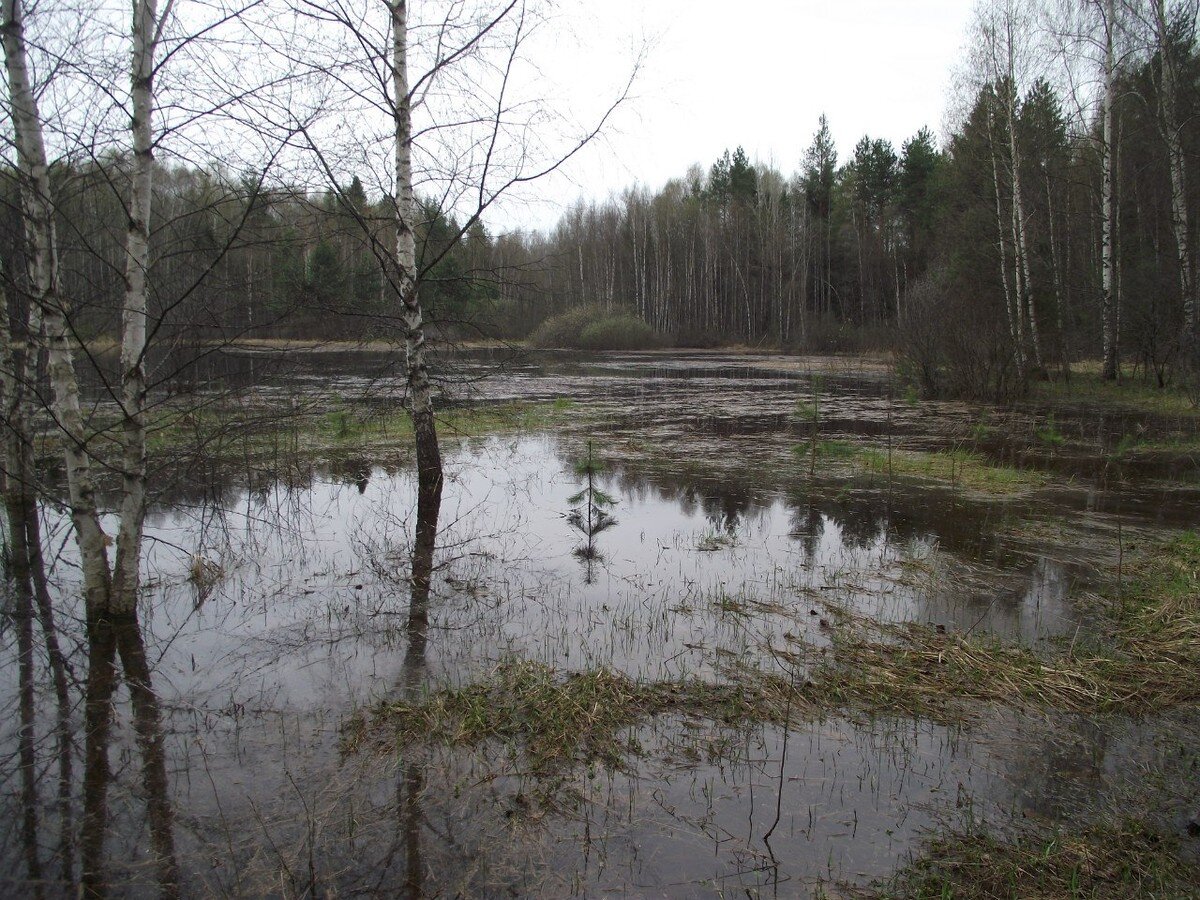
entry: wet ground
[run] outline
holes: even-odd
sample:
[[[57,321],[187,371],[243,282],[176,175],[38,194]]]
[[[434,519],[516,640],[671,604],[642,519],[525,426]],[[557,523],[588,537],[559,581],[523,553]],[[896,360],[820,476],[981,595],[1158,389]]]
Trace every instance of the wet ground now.
[[[876,361],[704,353],[515,357],[485,351],[445,359],[442,406],[557,400],[555,424],[537,430],[469,438],[443,431],[446,466],[430,590],[418,629],[411,614],[417,488],[406,449],[329,462],[251,484],[223,468],[213,480],[166,480],[147,524],[142,628],[158,697],[185,895],[667,896],[836,894],[892,875],[933,831],[1036,821],[1088,823],[1140,804],[1168,828],[1183,829],[1192,811],[1197,718],[1179,713],[1136,722],[988,709],[935,722],[834,710],[781,723],[726,722],[698,708],[643,718],[621,735],[622,757],[535,772],[510,741],[389,743],[346,752],[346,723],[382,702],[485,681],[516,658],[568,673],[609,669],[639,681],[698,679],[717,684],[743,665],[799,681],[830,652],[829,620],[836,614],[926,624],[1019,646],[1054,646],[1089,634],[1079,595],[1103,585],[1121,555],[1200,522],[1196,459],[1186,451],[1115,463],[1114,449],[1131,434],[1196,438],[1195,419],[1075,408],[998,410],[904,399]],[[240,354],[186,387],[200,396],[237,384],[246,404],[282,405],[324,394],[376,406],[399,402],[399,381],[382,354]],[[144,797],[133,730],[119,693],[107,848],[115,893],[153,893]],[[1033,486],[998,494],[804,455],[815,443],[923,453],[969,449],[993,463],[1041,473]],[[44,510],[55,553],[54,583],[78,679],[88,658],[62,512]],[[45,758],[41,851],[56,886],[49,684],[40,687],[39,751]],[[16,815],[0,824],[0,872],[12,891],[29,889]],[[591,493],[611,520],[591,530],[573,513],[587,506],[589,449],[596,464]],[[12,715],[2,730],[5,783],[16,785]],[[4,697],[16,698],[11,629],[4,632]]]

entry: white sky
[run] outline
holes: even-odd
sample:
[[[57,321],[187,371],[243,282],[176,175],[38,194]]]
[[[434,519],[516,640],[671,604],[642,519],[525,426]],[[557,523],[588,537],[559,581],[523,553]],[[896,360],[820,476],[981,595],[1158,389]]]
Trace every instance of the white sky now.
[[[601,199],[636,182],[656,189],[697,162],[706,168],[726,149],[742,145],[751,157],[771,163],[788,175],[797,170],[822,112],[826,112],[843,161],[864,132],[899,144],[926,124],[940,137],[953,70],[959,62],[973,0],[736,0],[562,0],[557,18],[529,51],[558,96],[581,122],[606,105],[630,70],[635,46],[645,39],[652,44],[631,103],[618,117],[604,139],[570,164],[565,177],[548,178],[521,202],[510,202],[487,217],[492,230],[551,227],[563,208],[578,198]]]

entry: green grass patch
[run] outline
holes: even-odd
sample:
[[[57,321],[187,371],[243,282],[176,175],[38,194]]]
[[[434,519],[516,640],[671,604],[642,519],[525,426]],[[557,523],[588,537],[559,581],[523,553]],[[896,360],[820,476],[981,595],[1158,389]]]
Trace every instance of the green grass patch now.
[[[546,775],[578,762],[597,760],[616,766],[631,747],[631,729],[649,716],[675,711],[698,713],[710,719],[729,723],[782,719],[793,702],[790,683],[778,676],[767,676],[750,683],[715,684],[696,679],[651,682],[635,680],[606,668],[566,674],[537,662],[513,658],[502,662],[488,677],[463,687],[442,689],[416,702],[402,701],[382,704],[369,714],[356,717],[344,731],[344,747],[351,752],[368,742],[392,739],[402,745],[426,739],[471,746],[489,740],[503,741],[521,752],[532,774]]]
[[[817,459],[852,469],[857,468],[873,475],[891,477],[921,479],[947,483],[984,494],[1002,496],[1025,493],[1043,487],[1049,480],[1048,475],[1042,472],[997,465],[975,452],[963,449],[936,451],[918,451],[894,449],[889,453],[886,448],[838,440],[821,440],[799,444],[793,447],[794,455],[809,460],[815,446]]]
[[[1058,428],[1055,422],[1055,418],[1052,414],[1043,425],[1035,430],[1035,434],[1039,442],[1044,445],[1049,447],[1056,448],[1062,447],[1066,442],[1066,438]]]
[[[1057,380],[1032,383],[1031,390],[1035,398],[1056,403],[1083,403],[1169,415],[1198,416],[1200,412],[1184,388],[1173,385],[1163,388],[1139,378],[1127,378],[1120,381],[1105,381],[1097,371],[1086,367],[1083,371],[1073,371],[1070,381]]]
[[[865,468],[875,474],[928,479],[945,482],[983,493],[994,495],[1006,495],[1024,493],[1045,486],[1049,477],[1044,473],[992,464],[978,454],[967,450],[923,451],[893,450],[890,457],[886,450],[871,447],[862,449],[857,457]]]
[[[977,443],[981,443],[990,440],[996,436],[998,429],[988,423],[984,417],[980,417],[982,418],[972,426],[970,430],[970,438]]]
[[[1031,832],[1006,841],[984,834],[962,834],[936,838],[928,844],[925,854],[903,869],[889,886],[880,891],[880,897],[929,898],[959,898],[963,900],[1057,898],[1195,897],[1200,871],[1181,859],[1179,843],[1173,836],[1160,834],[1135,821],[1095,827],[1075,832]]]
[[[1113,458],[1134,458],[1140,455],[1153,455],[1157,454],[1178,455],[1200,454],[1200,435],[1192,436],[1178,436],[1167,438],[1147,438],[1130,435],[1124,435],[1110,454]]]

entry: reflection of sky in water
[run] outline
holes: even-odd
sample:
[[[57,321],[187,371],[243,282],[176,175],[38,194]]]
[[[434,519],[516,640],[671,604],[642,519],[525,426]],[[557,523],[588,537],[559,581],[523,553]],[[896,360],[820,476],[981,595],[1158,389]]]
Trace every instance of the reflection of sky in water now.
[[[1008,507],[942,490],[849,488],[810,500],[803,486],[772,475],[771,462],[807,436],[792,414],[811,386],[808,375],[742,356],[524,359],[476,389],[489,398],[580,397],[611,429],[594,436],[597,454],[631,445],[599,480],[618,524],[598,535],[594,582],[576,554],[582,535],[568,523],[569,499],[583,485],[573,466],[586,453],[577,434],[446,441],[448,468],[430,613],[428,686],[472,681],[512,652],[567,670],[609,665],[641,678],[719,677],[723,667],[745,663],[784,673],[768,646],[814,661],[830,643],[821,621],[833,606],[883,621],[928,623],[1024,643],[1074,632],[1070,572],[1049,557],[1011,552],[995,539]],[[861,881],[890,872],[930,828],[982,818],[1108,816],[1145,771],[1189,764],[1179,747],[1197,745],[1194,722],[1100,722],[987,710],[969,728],[893,719],[802,721],[786,734],[776,726],[728,728],[701,717],[663,715],[630,731],[646,752],[618,772],[584,766],[565,776],[559,811],[542,820],[518,758],[496,748],[421,748],[423,863],[444,895],[597,894],[691,896],[775,886],[779,896],[805,895],[820,877]],[[147,528],[145,620],[156,688],[162,697],[184,868],[228,894],[279,891],[283,857],[300,873],[310,846],[326,884],[341,893],[389,893],[404,877],[396,787],[412,755],[338,755],[341,729],[354,708],[401,695],[416,492],[412,473],[359,460],[292,487],[277,482],[256,492],[189,483],[152,512]],[[192,387],[203,392],[224,378],[266,404],[322,393],[395,399],[400,385],[393,358],[301,353],[283,370],[256,356],[214,358]],[[895,434],[921,450],[942,447],[954,423],[972,423],[979,413],[964,404],[891,405],[871,373],[827,375],[821,438]],[[137,752],[127,718],[115,731],[112,857],[117,876],[145,877]],[[1126,516],[1195,521],[1186,499],[1149,486],[1120,498]],[[1073,483],[1039,495],[1061,514],[1102,516],[1109,495],[1087,499]],[[61,595],[71,597],[73,543],[50,513],[63,561],[54,575]],[[483,354],[460,358],[453,396],[473,396],[467,383],[495,361]],[[0,680],[16,696],[10,632]],[[213,582],[202,591],[188,578],[196,554]],[[80,623],[63,610],[70,644],[81,644]],[[0,748],[15,747],[15,714],[0,734]],[[15,872],[17,839],[0,832]],[[1195,810],[1167,810],[1182,823]]]
[[[753,663],[767,644],[817,654],[827,643],[820,621],[831,604],[886,621],[920,621],[1027,641],[1068,627],[1067,580],[1055,564],[1043,562],[1026,571],[999,573],[964,592],[948,589],[957,560],[940,548],[936,534],[890,532],[888,518],[842,520],[818,507],[800,509],[779,495],[754,499],[721,497],[720,486],[657,486],[623,471],[598,478],[601,488],[616,499],[616,525],[596,538],[603,560],[595,563],[594,584],[586,583],[586,566],[574,553],[582,538],[565,518],[582,481],[548,437],[479,440],[449,458],[432,603],[431,663],[441,679],[467,679],[509,653],[519,653],[561,668],[615,667],[645,679],[712,673],[715,662],[733,658]],[[146,623],[162,649],[163,688],[183,695],[302,707],[389,694],[395,681],[407,604],[407,559],[415,505],[413,477],[376,469],[362,491],[353,479],[319,479],[297,491],[278,486],[258,495],[236,494],[224,507],[154,512],[148,523],[147,567],[157,586]],[[223,575],[203,597],[187,579],[193,552],[220,566]]]
[[[832,604],[883,620],[928,622],[1024,642],[1073,629],[1066,573],[1050,560],[999,568],[968,552],[987,543],[949,515],[844,499],[816,501],[760,483],[753,491],[706,475],[646,474],[626,463],[599,477],[618,524],[597,537],[604,558],[591,585],[574,551],[582,538],[565,518],[583,481],[574,471],[575,453],[551,435],[473,440],[448,454],[428,652],[432,684],[470,681],[513,652],[565,669],[612,666],[644,678],[715,676],[731,661],[777,668],[764,646],[815,656],[829,643],[820,623]],[[398,695],[407,640],[408,568],[416,500],[412,474],[374,468],[365,482],[354,473],[250,493],[233,491],[217,503],[155,509],[148,522],[146,623],[157,688],[164,700],[184,855],[223,853],[228,828],[250,872],[267,833],[275,844],[303,845],[310,808],[323,815],[321,859],[349,889],[388,882],[397,773],[392,756],[338,758],[340,726],[355,707]],[[1060,737],[1049,725],[996,713],[969,730],[901,720],[854,722],[839,718],[797,724],[786,741],[778,727],[723,729],[707,721],[664,716],[633,731],[646,753],[629,771],[570,776],[587,803],[566,809],[550,827],[515,829],[512,816],[529,784],[497,750],[431,751],[423,806],[426,865],[452,885],[461,872],[469,896],[508,882],[548,897],[572,890],[685,895],[781,882],[781,896],[824,876],[858,881],[888,872],[934,825],[1017,812],[1039,815],[1080,807],[1095,793],[1098,776],[1120,782],[1140,741],[1084,724]],[[133,848],[142,829],[133,804],[118,802],[113,849]],[[188,578],[195,553],[219,568],[220,576],[202,593]],[[128,726],[117,731],[120,759],[136,758]],[[360,821],[350,842],[342,823]]]

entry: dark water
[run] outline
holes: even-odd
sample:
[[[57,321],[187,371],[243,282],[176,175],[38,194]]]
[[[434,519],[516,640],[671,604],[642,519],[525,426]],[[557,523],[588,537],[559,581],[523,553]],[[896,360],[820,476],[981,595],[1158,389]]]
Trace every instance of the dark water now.
[[[989,710],[959,726],[848,713],[782,726],[728,726],[697,715],[647,718],[628,735],[642,747],[616,768],[583,764],[548,783],[524,773],[520,755],[499,744],[342,754],[341,730],[358,709],[488,677],[505,659],[530,659],[566,672],[608,667],[639,679],[721,678],[731,660],[772,671],[784,645],[800,660],[791,678],[829,651],[822,619],[833,608],[883,621],[928,623],[1024,646],[1077,639],[1089,626],[1071,600],[1122,542],[1150,539],[1200,519],[1195,489],[1145,473],[1121,478],[1053,469],[1050,484],[1036,492],[998,500],[931,485],[825,474],[811,483],[797,478],[794,447],[808,435],[795,403],[821,397],[822,439],[859,440],[885,434],[912,450],[952,447],[981,412],[961,404],[903,405],[871,366],[709,354],[505,359],[484,353],[459,355],[443,385],[449,403],[572,397],[579,421],[535,433],[466,439],[449,436],[428,597],[412,601],[419,500],[415,476],[405,465],[365,458],[251,486],[226,472],[214,482],[181,477],[162,493],[147,522],[141,631],[162,711],[161,730],[185,895],[692,896],[730,892],[800,897],[827,883],[862,884],[894,872],[932,829],[1033,819],[1083,821],[1107,815],[1139,790],[1141,772],[1187,766],[1177,749],[1195,736],[1190,719],[1095,722]],[[218,358],[188,390],[219,392],[239,384],[251,404],[324,394],[396,403],[395,361],[379,353]],[[146,792],[125,691],[118,689],[107,834],[108,874],[116,894],[154,893]],[[78,679],[88,654],[65,519],[47,506],[55,595]],[[616,502],[590,553],[569,518],[589,441],[606,463],[595,485]],[[41,848],[53,894],[68,893],[55,864],[50,687],[39,682],[38,754],[43,758]],[[29,890],[15,787],[6,791],[0,871],[13,892]],[[15,715],[1,727],[6,784],[17,785]],[[3,633],[5,695],[15,705],[17,673],[12,628]],[[1010,433],[1037,425],[1037,411],[1007,413]],[[1156,810],[1176,825],[1184,806]]]

